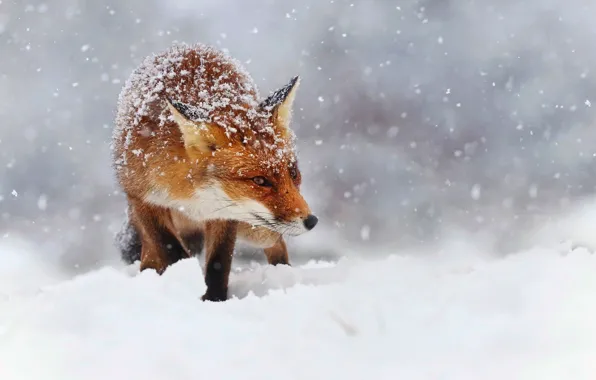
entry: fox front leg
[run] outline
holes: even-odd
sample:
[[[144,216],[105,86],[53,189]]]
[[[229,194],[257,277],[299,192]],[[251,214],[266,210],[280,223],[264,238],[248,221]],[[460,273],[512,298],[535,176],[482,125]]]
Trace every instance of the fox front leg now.
[[[205,248],[206,252],[205,281],[207,288],[206,293],[202,296],[202,300],[215,302],[227,300],[229,276],[231,269],[232,258],[236,240],[238,221],[225,221],[210,221],[206,223],[205,230]]]
[[[270,265],[277,265],[281,264],[285,265],[289,265],[289,258],[287,248],[284,240],[281,235],[273,246],[264,249],[264,252]]]
[[[289,265],[289,259],[286,245],[282,235],[265,227],[254,227],[247,223],[239,223],[237,237],[250,245],[250,246],[255,247],[262,248],[270,265],[275,265],[282,264]]]
[[[128,201],[131,209],[131,222],[138,233],[141,247],[141,252],[140,257],[141,261],[140,270],[154,269],[160,275],[171,265],[184,258],[188,257],[188,254],[180,243],[178,239],[166,226],[169,219],[169,215],[168,210],[145,203],[140,200],[129,197]]]

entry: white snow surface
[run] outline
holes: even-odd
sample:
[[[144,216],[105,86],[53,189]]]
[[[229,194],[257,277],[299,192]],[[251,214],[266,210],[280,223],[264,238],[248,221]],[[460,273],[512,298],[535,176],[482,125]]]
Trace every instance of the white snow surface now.
[[[411,252],[367,258],[361,252],[332,263],[312,263],[298,267],[272,267],[255,265],[242,268],[231,275],[231,294],[235,297],[224,303],[209,303],[198,300],[205,290],[200,262],[192,258],[178,263],[160,277],[153,272],[138,273],[138,266],[108,266],[74,277],[66,276],[26,244],[5,240],[0,249],[0,380],[178,379],[474,379],[595,379],[596,371],[596,257],[587,246],[574,248],[560,244],[540,245],[501,258],[480,247],[458,241],[443,244],[433,252]],[[569,225],[569,231],[585,231],[584,240],[589,239],[590,229]],[[593,227],[595,218],[578,218]],[[548,236],[565,231],[559,224]]]

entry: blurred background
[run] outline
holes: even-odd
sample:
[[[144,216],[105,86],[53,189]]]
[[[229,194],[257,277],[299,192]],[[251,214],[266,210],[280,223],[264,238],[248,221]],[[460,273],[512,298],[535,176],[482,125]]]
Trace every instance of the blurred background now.
[[[129,74],[145,56],[168,48],[174,42],[204,42],[222,48],[244,63],[264,95],[286,83],[293,75],[302,75],[294,116],[306,197],[322,221],[315,230],[290,242],[294,261],[339,256],[349,251],[368,256],[433,245],[453,231],[465,231],[468,236],[483,236],[491,241],[495,251],[504,254],[519,248],[529,230],[595,192],[596,129],[593,124],[596,101],[596,28],[593,21],[596,3],[584,0],[534,0],[521,2],[510,0],[305,0],[297,1],[249,0],[87,0],[0,0],[0,238],[20,237],[39,247],[39,254],[75,273],[119,260],[112,241],[124,218],[125,202],[115,182],[111,166],[110,141],[118,94]]]

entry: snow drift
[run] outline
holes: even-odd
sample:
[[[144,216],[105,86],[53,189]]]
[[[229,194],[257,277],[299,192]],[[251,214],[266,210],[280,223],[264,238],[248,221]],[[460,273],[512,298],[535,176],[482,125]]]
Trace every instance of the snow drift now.
[[[224,303],[205,303],[198,300],[205,290],[200,263],[190,258],[173,266],[160,278],[153,272],[138,273],[137,266],[107,266],[73,277],[64,276],[26,244],[5,241],[2,247],[3,264],[0,271],[0,378],[9,380],[32,379],[198,379],[208,377],[220,379],[536,379],[592,379],[596,374],[592,353],[596,352],[596,275],[596,256],[588,249],[553,242],[500,258],[461,240],[443,244],[433,253],[405,252],[372,261],[350,255],[334,263],[313,262],[297,267],[244,266],[236,269],[231,278],[232,299]],[[595,220],[593,211],[584,212],[566,222],[576,221],[575,237],[590,245],[587,226]],[[554,235],[546,229],[532,236]],[[568,233],[558,224],[553,224],[562,235]]]

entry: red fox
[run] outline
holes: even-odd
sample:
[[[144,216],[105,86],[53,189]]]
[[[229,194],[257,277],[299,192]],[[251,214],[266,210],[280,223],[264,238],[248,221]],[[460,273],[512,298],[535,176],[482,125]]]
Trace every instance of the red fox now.
[[[236,238],[263,249],[269,264],[289,264],[284,235],[296,236],[313,229],[318,222],[300,192],[301,177],[295,147],[295,136],[290,127],[292,107],[300,77],[295,77],[286,85],[261,100],[256,85],[240,63],[223,52],[203,44],[179,44],[160,54],[148,57],[131,75],[120,93],[112,144],[113,164],[117,179],[127,198],[127,221],[118,236],[122,257],[130,263],[140,258],[142,270],[153,269],[160,274],[170,265],[183,258],[193,256],[205,249],[205,280],[207,288],[202,300],[225,301],[228,295],[228,281]]]

